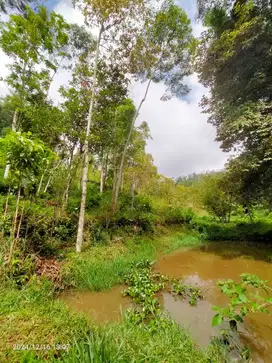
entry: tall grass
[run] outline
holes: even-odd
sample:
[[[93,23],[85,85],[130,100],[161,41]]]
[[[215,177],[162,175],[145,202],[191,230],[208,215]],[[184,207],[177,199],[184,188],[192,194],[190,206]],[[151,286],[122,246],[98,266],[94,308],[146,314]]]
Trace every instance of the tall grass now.
[[[93,247],[79,255],[72,254],[64,267],[64,280],[67,285],[79,289],[84,289],[92,291],[99,291],[108,289],[117,284],[121,283],[125,274],[129,271],[132,263],[144,259],[155,260],[160,254],[169,253],[178,248],[184,246],[193,246],[201,244],[202,242],[197,233],[190,235],[180,232],[175,231],[173,236],[163,236],[153,239],[146,237],[129,239],[123,246],[119,244],[108,246],[99,246]]]
[[[152,333],[142,327],[127,322],[121,323],[95,329],[81,340],[74,339],[68,352],[63,351],[60,357],[56,358],[52,352],[47,358],[50,362],[77,363],[113,363],[117,362],[128,363],[142,363],[146,362],[159,363],[165,362],[178,363],[222,363],[226,358],[224,349],[217,345],[212,344],[205,349],[198,349],[187,333],[174,323],[168,324],[159,331]],[[41,362],[40,358],[32,352],[27,352],[22,356],[21,361],[28,362]]]

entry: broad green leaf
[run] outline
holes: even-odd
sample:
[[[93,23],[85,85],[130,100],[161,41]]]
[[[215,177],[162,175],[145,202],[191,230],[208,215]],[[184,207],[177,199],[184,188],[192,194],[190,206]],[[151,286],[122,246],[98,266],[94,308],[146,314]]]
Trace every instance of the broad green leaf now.
[[[213,317],[212,322],[212,326],[214,326],[221,325],[223,321],[223,319],[221,315],[217,314]]]

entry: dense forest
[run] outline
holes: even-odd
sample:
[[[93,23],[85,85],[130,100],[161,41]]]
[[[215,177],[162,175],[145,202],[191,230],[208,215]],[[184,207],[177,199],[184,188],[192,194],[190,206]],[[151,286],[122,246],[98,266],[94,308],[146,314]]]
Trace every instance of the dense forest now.
[[[0,203],[2,210],[0,218],[0,319],[1,323],[0,362],[232,362],[232,354],[238,354],[240,361],[250,361],[249,350],[237,339],[237,323],[242,324],[246,315],[258,311],[269,313],[272,297],[260,295],[251,297],[249,287],[271,291],[268,282],[255,275],[255,269],[241,276],[241,282],[221,282],[221,291],[231,299],[227,310],[218,306],[212,324],[229,323],[231,332],[212,340],[206,348],[199,348],[188,333],[163,311],[159,296],[165,289],[194,305],[203,297],[200,289],[159,273],[151,262],[181,248],[203,248],[210,240],[219,245],[227,241],[244,255],[249,255],[247,243],[257,244],[257,250],[267,249],[263,263],[271,264],[272,209],[272,9],[270,0],[197,0],[197,21],[204,26],[200,38],[194,37],[190,18],[183,9],[172,0],[155,2],[150,0],[90,0],[75,1],[74,6],[82,12],[86,25],[70,24],[59,14],[36,2],[0,0],[0,49],[8,60],[8,74],[0,80],[7,91],[0,100]],[[163,83],[165,92],[161,96],[161,103],[173,98],[182,99],[191,92],[185,80],[193,73],[197,74],[200,82],[210,90],[208,96],[203,96],[200,107],[216,130],[216,139],[223,151],[233,152],[224,169],[171,178],[161,175],[151,155],[146,152],[147,141],[152,137],[147,121],[140,117],[152,83]],[[62,300],[62,295],[70,291],[100,292],[121,284],[128,286],[123,294],[131,298],[133,305],[119,322],[100,324],[85,314],[71,311]],[[63,71],[69,73],[69,84],[60,86],[58,104],[52,99],[50,91],[58,74]],[[141,81],[145,88],[138,105],[131,99],[131,85]]]

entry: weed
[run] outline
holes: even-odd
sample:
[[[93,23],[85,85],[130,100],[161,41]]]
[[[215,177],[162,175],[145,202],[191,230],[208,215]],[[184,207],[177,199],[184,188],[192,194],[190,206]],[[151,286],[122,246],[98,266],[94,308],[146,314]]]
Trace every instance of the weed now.
[[[196,305],[198,299],[203,299],[203,296],[199,288],[196,287],[191,285],[186,285],[181,282],[178,280],[173,280],[172,285],[172,293],[184,299],[188,299],[190,305]]]

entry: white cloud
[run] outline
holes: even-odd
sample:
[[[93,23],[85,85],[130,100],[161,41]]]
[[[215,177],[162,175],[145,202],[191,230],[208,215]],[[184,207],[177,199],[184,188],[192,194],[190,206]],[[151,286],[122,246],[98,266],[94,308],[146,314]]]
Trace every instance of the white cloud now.
[[[84,23],[84,17],[81,11],[73,7],[71,1],[67,0],[63,0],[59,2],[56,5],[53,10],[57,13],[58,13],[64,17],[68,23],[76,23],[80,25],[83,25]]]
[[[175,98],[165,102],[159,100],[164,91],[164,86],[161,84],[152,84],[146,102],[144,103],[138,119],[138,124],[143,121],[147,121],[149,125],[153,139],[148,141],[147,147],[147,151],[153,155],[156,164],[162,174],[171,177],[215,169],[221,169],[226,161],[227,157],[219,148],[219,144],[214,141],[215,137],[215,130],[213,126],[207,123],[207,116],[202,114],[198,104],[203,93],[208,92],[197,81],[196,75],[189,77],[188,83],[192,88],[191,94],[188,100],[179,100]],[[132,90],[133,98],[138,104],[143,96],[146,84],[137,84]]]
[[[7,66],[9,62],[9,58],[0,48],[0,79],[3,78],[4,78],[8,75],[9,71]],[[5,95],[8,91],[8,89],[5,83],[1,81],[0,82],[0,97]]]

